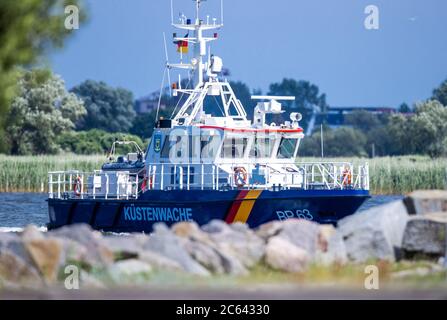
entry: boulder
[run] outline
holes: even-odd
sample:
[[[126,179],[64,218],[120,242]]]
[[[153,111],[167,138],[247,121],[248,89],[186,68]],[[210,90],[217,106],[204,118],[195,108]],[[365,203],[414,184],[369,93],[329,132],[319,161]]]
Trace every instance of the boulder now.
[[[34,238],[36,239],[24,241],[24,245],[34,264],[41,274],[44,280],[48,283],[52,283],[56,281],[58,273],[60,262],[62,254],[62,245],[60,240],[56,239],[42,239]]]
[[[200,242],[185,239],[182,241],[182,245],[189,254],[192,257],[204,267],[212,272],[217,274],[221,274],[225,272],[224,268],[222,264],[220,255],[211,247],[204,244]]]
[[[309,256],[313,256],[316,252],[320,245],[324,251],[326,248],[323,248],[328,245],[326,237],[328,238],[326,234],[335,232],[328,227],[322,227],[319,224],[305,220],[299,219],[289,219],[284,221],[274,221],[261,226],[257,229],[256,234],[266,241],[275,236],[283,238],[296,246],[303,249],[308,252]]]
[[[221,256],[225,256],[231,259],[236,259],[240,261],[245,268],[250,268],[257,264],[262,259],[264,252],[265,242],[259,237],[246,225],[239,223],[229,225],[223,221],[219,220],[214,220],[202,227],[202,230],[206,232],[211,240],[214,244],[215,248]]]
[[[61,238],[56,238],[61,241],[62,249],[62,256],[60,262],[60,267],[64,267],[68,264],[73,263],[79,263],[82,265],[89,267],[101,265],[101,262],[96,259],[90,254],[88,252],[87,248],[81,244],[73,240],[69,239]]]
[[[109,275],[115,283],[127,283],[125,284],[133,283],[137,283],[141,281],[147,280],[152,271],[152,267],[148,263],[135,259],[129,259],[116,262],[108,267],[108,273]]]
[[[20,257],[16,255],[12,252],[6,249],[0,249],[0,280],[6,282],[6,284],[11,283],[17,286],[21,285],[26,286],[38,287],[43,285],[43,281],[40,277],[39,272],[30,264]]]
[[[177,261],[161,255],[155,252],[149,250],[145,250],[138,253],[138,259],[147,263],[151,265],[155,269],[162,271],[176,272],[181,271],[186,271]]]
[[[364,262],[369,259],[377,259],[394,261],[398,255],[401,247],[403,235],[408,218],[407,212],[403,202],[399,200],[380,206],[375,207],[345,218],[338,222],[337,233],[339,233],[345,243],[347,256],[351,260],[355,262]]]
[[[310,258],[306,250],[295,245],[288,241],[284,238],[279,236],[274,236],[269,239],[265,251],[265,261],[267,265],[275,269],[288,272],[300,272],[304,271],[308,263]]]
[[[181,243],[180,240],[165,224],[159,223],[156,223],[153,228],[154,232],[150,236],[147,242],[143,245],[143,249],[152,251],[169,258],[170,259],[175,261],[182,266],[183,269],[190,273],[204,276],[209,275],[209,272],[201,265],[197,262],[186,252]]]
[[[186,238],[203,243],[212,246],[213,242],[210,238],[208,233],[201,230],[196,222],[180,222],[175,224],[171,228],[172,232],[176,235],[181,238]]]
[[[25,229],[21,232],[20,236],[22,240],[23,241],[36,240],[40,240],[45,238],[45,236],[37,226],[33,225],[29,225],[24,228]]]
[[[419,190],[411,193],[403,200],[406,206],[407,210],[410,215],[422,215],[431,213],[442,212],[447,212],[447,190]]]
[[[439,213],[426,214],[422,216],[414,216],[409,220],[405,229],[402,245],[402,249],[404,250],[406,256],[413,257],[421,256],[438,257],[446,255],[446,243],[447,221],[447,212]]]
[[[343,264],[347,263],[347,256],[346,247],[342,237],[336,230],[332,225],[321,225],[318,237],[318,245],[317,250],[314,256],[314,261],[319,264],[326,265],[334,264],[335,263],[339,264]]]
[[[132,234],[130,235],[111,235],[103,237],[102,244],[110,250],[114,254],[115,260],[118,260],[138,257],[140,251],[142,251],[145,243],[149,240],[149,236],[142,234]]]
[[[183,222],[175,224],[172,228],[172,231],[181,238],[183,239],[181,242],[186,251],[197,261],[209,270],[215,273],[225,273],[233,275],[246,275],[248,272],[240,260],[238,260],[237,255],[232,252],[225,249],[221,249],[211,238],[210,234],[201,230],[195,222]],[[245,231],[245,227],[243,227],[243,231]]]
[[[101,233],[92,229],[88,224],[76,224],[67,226],[48,232],[48,236],[63,239],[69,239],[74,241],[85,247],[87,250],[86,255],[83,260],[89,263],[91,267],[104,267],[114,262],[114,254],[104,243]]]

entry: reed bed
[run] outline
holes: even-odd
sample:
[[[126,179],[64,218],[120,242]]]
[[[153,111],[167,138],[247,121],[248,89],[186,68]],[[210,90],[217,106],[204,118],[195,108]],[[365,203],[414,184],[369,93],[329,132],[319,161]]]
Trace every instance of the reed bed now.
[[[39,156],[12,156],[0,155],[0,192],[48,192],[48,171],[77,170],[89,172],[99,168],[106,159],[104,155],[81,155],[65,154],[52,156],[47,155]]]
[[[356,165],[364,163],[369,163],[370,181],[370,186],[372,194],[404,194],[415,190],[426,189],[424,190],[441,189],[447,189],[447,158],[441,158],[433,159],[423,156],[399,156],[397,157],[379,157],[371,159],[351,158],[340,158],[324,159],[324,161],[345,161],[352,162]],[[322,161],[318,158],[307,158],[302,161]]]
[[[370,169],[370,185],[372,194],[404,194],[417,189],[447,189],[447,158],[432,159],[428,157],[418,156],[403,156],[401,157],[383,157],[371,159],[349,158],[324,159],[324,161],[351,161],[357,164],[368,162]],[[0,192],[47,192],[47,175],[48,171],[71,170],[75,169],[86,172],[98,169],[105,160],[105,155],[81,155],[65,154],[67,155],[43,156],[12,156],[0,155]],[[299,161],[321,161],[317,158],[304,158]]]

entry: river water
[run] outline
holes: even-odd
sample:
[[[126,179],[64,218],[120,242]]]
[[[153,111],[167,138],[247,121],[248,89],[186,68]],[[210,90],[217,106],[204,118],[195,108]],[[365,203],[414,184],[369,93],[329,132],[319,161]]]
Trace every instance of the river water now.
[[[34,193],[0,193],[0,231],[17,231],[29,224],[34,224],[38,226],[45,227],[48,222],[48,212],[46,199],[48,194]],[[392,196],[388,195],[377,195],[374,196],[363,204],[359,211],[362,211],[372,207],[386,203],[403,198],[403,196],[397,195]]]

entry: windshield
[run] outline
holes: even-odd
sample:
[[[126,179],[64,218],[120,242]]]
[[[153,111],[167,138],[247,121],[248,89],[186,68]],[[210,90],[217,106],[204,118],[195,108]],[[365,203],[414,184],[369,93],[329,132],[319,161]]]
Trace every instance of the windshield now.
[[[292,158],[294,157],[295,150],[297,145],[298,139],[294,138],[282,138],[278,151],[277,157],[281,159]]]

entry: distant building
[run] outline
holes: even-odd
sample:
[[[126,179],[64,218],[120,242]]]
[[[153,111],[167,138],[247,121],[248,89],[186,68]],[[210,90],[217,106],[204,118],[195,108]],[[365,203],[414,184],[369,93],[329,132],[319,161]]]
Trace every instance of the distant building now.
[[[135,111],[140,114],[145,113],[149,113],[154,111],[157,109],[159,101],[159,91],[152,93],[151,94],[140,98],[135,101]],[[162,102],[160,105],[160,109],[162,110],[166,108],[166,105]]]
[[[319,125],[324,122],[331,127],[335,128],[341,126],[345,126],[345,116],[355,111],[366,111],[377,115],[384,114],[391,114],[399,112],[395,108],[386,106],[332,106],[331,106],[328,110],[327,114],[317,114],[316,117],[315,125]]]

